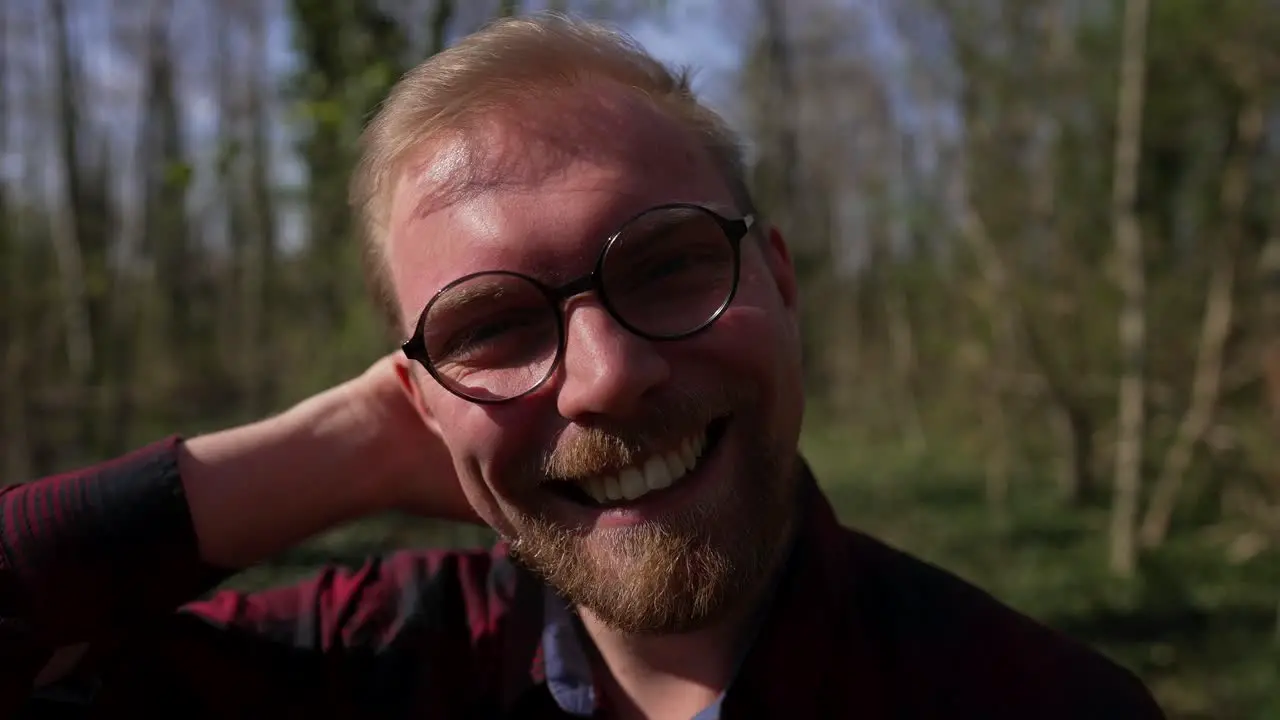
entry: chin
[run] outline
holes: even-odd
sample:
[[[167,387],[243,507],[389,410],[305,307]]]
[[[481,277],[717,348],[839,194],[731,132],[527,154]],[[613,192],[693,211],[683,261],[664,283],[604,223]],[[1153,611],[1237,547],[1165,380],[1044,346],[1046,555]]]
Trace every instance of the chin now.
[[[665,486],[659,472],[658,486],[616,503],[600,502],[588,491],[549,501],[546,515],[528,523],[512,546],[514,555],[572,603],[590,610],[602,621],[624,632],[639,634],[688,632],[715,622],[741,604],[755,599],[777,566],[793,514],[791,461],[770,449],[773,445],[758,424],[733,414],[712,420],[701,432],[680,440],[681,451],[687,441],[694,459],[681,476]]]

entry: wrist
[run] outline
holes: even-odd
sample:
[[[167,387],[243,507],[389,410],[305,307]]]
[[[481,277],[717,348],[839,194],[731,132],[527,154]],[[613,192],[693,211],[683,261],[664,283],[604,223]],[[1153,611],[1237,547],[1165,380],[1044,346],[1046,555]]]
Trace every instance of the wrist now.
[[[350,501],[365,515],[397,510],[422,517],[479,523],[459,484],[449,449],[427,423],[397,373],[393,360],[385,359],[354,379],[309,399],[294,408],[292,422],[310,427],[313,437],[310,442],[321,448],[330,474],[341,473],[355,497]]]
[[[300,451],[310,456],[308,464],[323,468],[323,476],[351,519],[393,510],[396,505],[395,479],[402,472],[398,449],[388,443],[379,419],[370,416],[363,404],[353,397],[347,385],[342,385],[305,400],[285,412],[280,420],[306,439],[299,446]]]

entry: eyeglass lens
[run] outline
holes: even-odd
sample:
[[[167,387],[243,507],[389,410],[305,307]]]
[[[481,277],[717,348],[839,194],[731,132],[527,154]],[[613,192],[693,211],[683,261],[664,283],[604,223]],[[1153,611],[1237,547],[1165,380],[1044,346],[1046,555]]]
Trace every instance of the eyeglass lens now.
[[[422,320],[426,354],[438,379],[457,394],[481,400],[499,400],[518,396],[537,386],[552,372],[562,345],[563,324],[560,319],[559,300],[533,280],[516,274],[497,272],[478,275],[449,288],[434,299]],[[620,323],[630,331],[651,339],[674,339],[698,330],[715,317],[733,295],[736,272],[736,251],[716,217],[700,209],[679,207],[656,209],[629,222],[607,248],[599,267],[601,301]]]

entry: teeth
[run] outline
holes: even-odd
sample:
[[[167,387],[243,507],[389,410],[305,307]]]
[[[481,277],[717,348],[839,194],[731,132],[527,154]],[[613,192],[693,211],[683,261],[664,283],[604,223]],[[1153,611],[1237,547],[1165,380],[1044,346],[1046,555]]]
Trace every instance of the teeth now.
[[[652,491],[669,487],[693,469],[706,448],[705,432],[693,437],[687,438],[674,450],[651,457],[642,464],[624,469],[616,476],[594,477],[583,480],[580,486],[597,502],[603,504],[626,500],[634,500]]]
[[[618,479],[622,492],[623,497],[628,500],[634,500],[647,492],[648,488],[643,473],[632,467],[623,470],[620,474]]]
[[[593,477],[585,480],[582,484],[583,489],[598,503],[604,503],[607,499],[605,480],[600,478]]]
[[[681,478],[686,472],[687,467],[679,454],[673,451],[668,453],[664,456],[664,460],[668,468],[669,473],[673,481]]]
[[[607,500],[616,501],[623,497],[619,482],[616,477],[609,477],[604,479],[604,495]]]
[[[693,449],[692,441],[686,439],[682,444],[680,449],[681,457],[686,468],[691,468],[696,464],[697,456]]]
[[[661,456],[656,456],[647,461],[644,467],[644,480],[649,490],[657,490],[662,489],[671,485],[673,480],[664,460]]]

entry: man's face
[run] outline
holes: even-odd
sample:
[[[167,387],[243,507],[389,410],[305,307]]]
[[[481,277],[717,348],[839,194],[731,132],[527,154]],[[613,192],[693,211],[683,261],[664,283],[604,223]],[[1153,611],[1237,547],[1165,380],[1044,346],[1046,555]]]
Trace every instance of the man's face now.
[[[464,490],[478,513],[512,543],[512,552],[567,598],[622,631],[637,633],[679,632],[703,626],[758,589],[775,561],[791,520],[795,457],[802,407],[794,276],[785,245],[777,232],[764,228],[742,239],[741,272],[735,300],[707,330],[677,341],[648,341],[624,329],[593,292],[570,298],[564,306],[565,345],[554,373],[532,393],[502,404],[477,404],[452,394],[415,365],[415,387],[424,419],[449,447]],[[387,256],[401,313],[413,323],[440,288],[463,275],[492,270],[516,271],[553,287],[591,272],[606,240],[630,217],[672,201],[704,205],[733,220],[741,216],[726,182],[693,135],[639,98],[608,86],[563,93],[542,106],[531,103],[461,140],[434,144],[394,190]],[[623,499],[599,503],[583,490],[590,482],[632,484]],[[675,480],[660,490],[636,483],[661,464]]]

